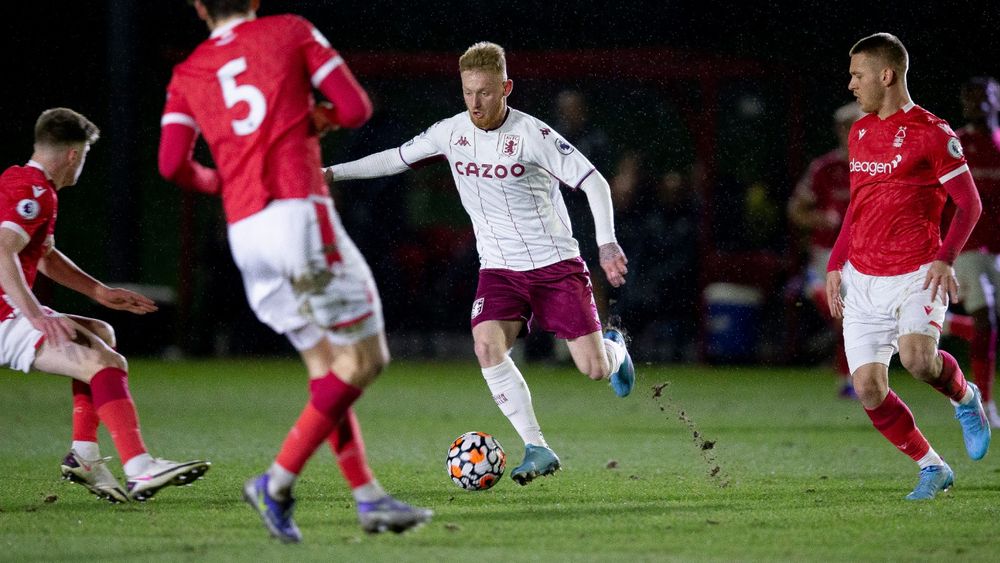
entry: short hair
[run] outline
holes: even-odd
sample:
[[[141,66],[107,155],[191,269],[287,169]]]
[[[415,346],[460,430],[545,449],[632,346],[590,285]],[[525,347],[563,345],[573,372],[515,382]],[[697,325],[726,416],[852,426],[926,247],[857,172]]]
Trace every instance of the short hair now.
[[[244,14],[251,10],[251,0],[200,0],[206,9],[210,17],[214,20],[234,15]],[[196,0],[188,0],[189,4],[193,5]]]
[[[475,44],[468,48],[459,60],[459,65],[460,71],[475,70],[481,70],[497,72],[505,78],[507,74],[506,69],[505,51],[502,47],[494,43],[484,41]]]
[[[904,77],[908,68],[908,53],[900,40],[894,35],[885,32],[873,34],[860,40],[850,49],[850,56],[862,53],[868,54],[884,61]]]
[[[34,135],[36,144],[52,146],[60,146],[82,142],[92,144],[96,142],[101,134],[97,126],[84,116],[76,111],[66,108],[60,107],[45,110],[36,121]]]

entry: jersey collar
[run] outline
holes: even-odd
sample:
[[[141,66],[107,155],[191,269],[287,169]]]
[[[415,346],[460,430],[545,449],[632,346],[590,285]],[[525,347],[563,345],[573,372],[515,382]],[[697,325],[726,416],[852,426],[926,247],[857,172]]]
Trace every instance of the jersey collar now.
[[[220,37],[229,33],[237,26],[248,21],[251,18],[245,17],[238,17],[229,21],[225,24],[212,30],[209,38],[214,39]]]
[[[52,181],[52,179],[48,172],[42,164],[38,162],[33,160],[29,160],[26,166],[35,168],[41,170],[45,176],[47,180]]]

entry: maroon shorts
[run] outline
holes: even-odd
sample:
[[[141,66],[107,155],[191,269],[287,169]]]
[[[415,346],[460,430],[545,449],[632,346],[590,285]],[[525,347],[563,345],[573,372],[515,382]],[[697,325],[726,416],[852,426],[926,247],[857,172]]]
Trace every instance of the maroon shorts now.
[[[594,300],[590,276],[585,262],[578,257],[537,269],[522,272],[504,269],[480,269],[478,288],[472,310],[471,324],[473,328],[482,321],[522,321],[527,323],[528,330],[539,329],[554,333],[556,337],[563,339],[574,339],[602,329]]]

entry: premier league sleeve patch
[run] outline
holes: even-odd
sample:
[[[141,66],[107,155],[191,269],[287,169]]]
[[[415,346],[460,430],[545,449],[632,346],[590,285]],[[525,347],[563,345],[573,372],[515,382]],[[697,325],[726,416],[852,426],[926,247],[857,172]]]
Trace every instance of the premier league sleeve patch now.
[[[19,215],[26,220],[30,221],[36,219],[40,213],[41,207],[37,201],[33,199],[21,199],[16,205],[16,210]]]
[[[958,159],[963,158],[963,149],[961,143],[957,137],[951,137],[948,142],[947,147],[949,153],[953,158]]]
[[[557,137],[554,140],[554,142],[556,147],[559,152],[564,155],[569,155],[573,153],[575,149],[572,145],[561,138]]]

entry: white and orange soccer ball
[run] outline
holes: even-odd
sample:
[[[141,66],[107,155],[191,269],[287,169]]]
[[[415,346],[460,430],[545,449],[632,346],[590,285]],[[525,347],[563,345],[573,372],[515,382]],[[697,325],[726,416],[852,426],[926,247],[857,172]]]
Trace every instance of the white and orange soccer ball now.
[[[504,473],[506,464],[506,455],[499,441],[491,435],[483,432],[466,432],[453,441],[449,449],[447,457],[447,471],[453,482],[461,488],[472,491],[486,490],[494,486]]]

